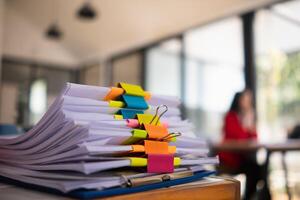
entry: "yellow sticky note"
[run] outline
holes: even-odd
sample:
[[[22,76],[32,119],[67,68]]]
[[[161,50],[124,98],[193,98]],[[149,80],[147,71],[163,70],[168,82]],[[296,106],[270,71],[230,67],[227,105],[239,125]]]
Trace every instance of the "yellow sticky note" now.
[[[126,145],[131,144],[133,144],[143,139],[146,139],[147,137],[147,132],[144,130],[137,129],[133,129],[132,132],[132,136],[123,142],[122,144]]]
[[[145,93],[141,86],[130,84],[125,83],[121,82],[120,84],[119,82],[119,86],[120,86],[124,89],[126,94],[137,96],[143,96],[144,98],[145,94]]]
[[[121,101],[117,101],[111,100],[110,102],[109,100],[109,105],[110,107],[123,108],[125,105],[125,103]]]
[[[114,117],[116,120],[122,120],[123,118],[123,116],[121,115],[115,114]]]
[[[174,166],[179,166],[181,163],[181,159],[178,157],[174,157]]]
[[[129,158],[131,162],[131,166],[134,167],[143,167],[147,166],[147,158],[129,157],[131,158]]]
[[[151,120],[153,124],[156,124],[158,118],[157,115],[153,121],[154,115],[150,114],[137,114],[137,119],[138,117],[139,124],[150,124]],[[158,122],[157,125],[160,125],[160,122]]]

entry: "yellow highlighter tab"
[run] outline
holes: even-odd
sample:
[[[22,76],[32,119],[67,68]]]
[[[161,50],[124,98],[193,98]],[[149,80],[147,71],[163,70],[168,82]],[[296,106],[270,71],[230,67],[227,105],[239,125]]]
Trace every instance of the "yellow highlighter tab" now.
[[[150,124],[151,120],[153,123],[156,123],[158,119],[158,117],[157,115],[153,121],[154,115],[150,114],[137,114],[137,118],[139,122],[139,124]],[[158,122],[157,125],[160,125],[160,122]]]
[[[114,117],[114,119],[118,120],[122,120],[123,118],[123,116],[121,115],[115,114]]]
[[[174,157],[174,166],[178,166],[181,165],[181,159],[178,157]]]
[[[146,167],[148,163],[147,160],[147,158],[131,157],[128,158],[131,162],[130,166],[135,167]],[[181,163],[181,159],[179,157],[175,157],[174,160],[174,166],[179,166]]]
[[[141,86],[130,84],[124,83],[122,82],[117,85],[124,89],[126,94],[137,96],[141,96],[144,97],[145,95],[145,93]]]
[[[131,165],[129,166],[136,167],[146,167],[147,165],[147,158],[146,158],[130,157]]]
[[[109,100],[109,105],[110,107],[123,108],[125,105],[125,103],[121,101],[117,101],[111,100],[110,102]]]
[[[147,132],[144,130],[137,129],[133,129],[132,132],[132,136],[126,140],[122,143],[124,145],[133,144],[143,139],[146,139],[147,137]]]

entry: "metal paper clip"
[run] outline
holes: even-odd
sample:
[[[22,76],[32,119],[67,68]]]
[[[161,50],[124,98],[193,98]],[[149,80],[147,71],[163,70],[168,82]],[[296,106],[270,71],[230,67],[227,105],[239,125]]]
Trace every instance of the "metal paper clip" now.
[[[177,133],[170,133],[167,135],[163,137],[158,139],[158,140],[162,141],[163,140],[169,140],[173,138],[181,136],[181,133],[179,132],[175,132]]]
[[[157,118],[155,125],[157,125],[160,119],[168,110],[168,106],[166,105],[161,105],[157,107],[156,112],[153,118],[150,122],[151,125],[153,121]],[[163,108],[161,107],[165,107],[165,109],[159,116],[158,113],[160,108]]]

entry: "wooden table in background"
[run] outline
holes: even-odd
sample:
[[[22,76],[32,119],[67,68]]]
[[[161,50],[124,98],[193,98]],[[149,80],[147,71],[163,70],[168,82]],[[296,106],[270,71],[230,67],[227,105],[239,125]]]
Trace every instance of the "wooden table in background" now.
[[[291,193],[289,189],[288,182],[288,172],[287,165],[285,159],[285,155],[287,152],[296,151],[300,151],[300,139],[291,139],[282,142],[276,143],[260,143],[256,142],[238,141],[234,140],[221,143],[214,143],[210,144],[210,147],[213,152],[222,152],[220,151],[239,153],[245,153],[254,152],[260,149],[265,149],[267,153],[265,167],[268,168],[270,157],[272,153],[278,152],[282,153],[282,165],[284,170],[285,182],[286,193],[287,193],[289,199],[291,199]]]
[[[212,177],[205,180],[199,181],[166,188],[159,189],[143,192],[131,194],[123,195],[101,198],[103,200],[163,200],[228,200],[240,200],[240,184],[237,180],[217,177]],[[1,199],[10,200],[20,200],[18,199],[27,200],[55,200],[66,200],[71,198],[63,197],[36,191],[30,190],[9,185],[5,187],[5,185],[0,188]]]

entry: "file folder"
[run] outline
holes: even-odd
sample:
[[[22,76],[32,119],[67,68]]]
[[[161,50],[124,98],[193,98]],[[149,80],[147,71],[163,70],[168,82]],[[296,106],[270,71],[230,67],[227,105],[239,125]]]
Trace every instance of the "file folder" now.
[[[173,186],[188,183],[195,181],[199,181],[205,177],[215,174],[215,171],[201,171],[196,173],[191,176],[189,176],[172,180],[163,181],[155,183],[137,186],[135,187],[121,187],[105,190],[100,191],[94,190],[88,191],[80,190],[69,193],[70,196],[81,199],[90,199],[104,197],[111,196],[128,194],[147,191],[157,189]]]
[[[215,171],[210,171],[205,170],[197,172],[190,174],[186,172],[186,177],[183,173],[183,177],[180,175],[178,176],[170,174],[166,176],[165,174],[159,175],[160,177],[154,176],[151,181],[151,178],[139,179],[140,178],[134,179],[129,179],[127,186],[123,186],[102,190],[93,190],[79,189],[66,193],[61,192],[61,191],[49,188],[36,184],[30,184],[22,182],[12,179],[6,177],[0,176],[0,182],[11,184],[28,189],[54,194],[68,197],[72,197],[78,199],[82,199],[86,200],[91,199],[105,197],[129,194],[147,191],[157,189],[169,187],[188,183],[200,180],[204,178],[215,174]]]

